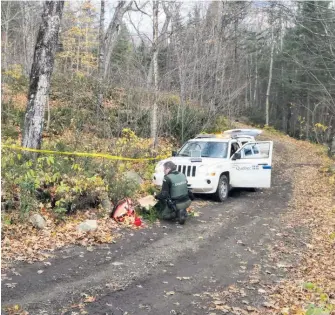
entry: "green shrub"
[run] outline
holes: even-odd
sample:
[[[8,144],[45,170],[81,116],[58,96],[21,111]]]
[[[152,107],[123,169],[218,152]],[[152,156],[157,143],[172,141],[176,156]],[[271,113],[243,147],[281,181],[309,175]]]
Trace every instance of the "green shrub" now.
[[[1,119],[3,126],[2,124],[2,129],[5,129],[14,126],[20,127],[23,126],[24,119],[25,113],[22,109],[15,107],[14,102],[11,100],[7,101],[2,102]],[[1,136],[5,136],[7,135],[3,135]]]
[[[144,210],[139,210],[138,212],[143,218],[147,220],[151,223],[153,223],[157,221],[158,218],[159,220],[159,215],[157,211],[154,207],[150,207],[149,210],[143,211]]]
[[[35,190],[35,185],[34,181],[28,179],[27,181],[22,181],[19,185],[19,206],[20,214],[23,219],[27,218],[31,210],[35,210],[38,204],[36,197]]]
[[[107,184],[107,191],[109,199],[115,204],[119,201],[127,197],[131,198],[132,197],[134,196],[139,189],[139,184],[131,180],[126,178],[123,176],[112,171],[105,173],[105,178],[104,178]]]
[[[310,292],[313,292],[314,297],[318,300],[317,304],[312,303],[308,305],[305,315],[331,315],[334,310],[334,305],[330,302],[328,294],[325,293],[322,288],[311,282],[305,282],[307,283],[303,283],[303,289]]]
[[[98,158],[42,154],[35,157],[21,152],[6,148],[2,148],[2,169],[3,191],[2,198],[7,209],[20,211],[24,217],[30,210],[37,210],[39,204],[54,213],[56,217],[63,218],[65,214],[90,207],[97,207],[100,201],[105,199],[107,195],[114,203],[126,197],[132,197],[140,191],[140,186],[135,182],[124,177],[124,173],[130,170],[137,172],[142,178],[150,181],[156,162],[152,161],[119,161],[102,159]],[[151,139],[138,138],[132,130],[124,129],[121,138],[114,142],[114,147],[111,147],[110,154],[128,157],[151,157],[155,155],[165,156],[172,149],[168,141],[159,146],[156,150],[152,150]],[[45,138],[42,149],[73,152],[78,144],[72,142],[77,139],[70,133],[58,138],[62,140]],[[87,138],[88,144],[85,140],[80,139],[78,149],[84,144],[88,149],[82,151],[101,151],[99,145],[107,145],[102,141],[96,145],[95,138]],[[13,145],[20,145],[17,140],[8,139],[2,144]]]
[[[28,86],[29,78],[23,74],[23,69],[22,65],[15,64],[11,65],[10,65],[6,71],[2,72],[2,82],[6,82],[6,83],[14,95],[15,94],[22,92],[26,92]]]
[[[264,125],[265,123],[265,119],[264,110],[260,110],[260,108],[258,107],[249,107],[244,114],[246,116],[250,119],[251,122],[258,125]]]
[[[206,132],[211,133],[220,133],[230,128],[229,124],[229,120],[224,116],[219,115],[215,118],[215,121],[210,124],[211,125],[207,127],[203,130]]]
[[[175,106],[171,108],[170,115],[169,119],[164,123],[162,127],[163,131],[174,138],[180,142],[183,142],[189,139],[194,137],[196,134],[200,133],[207,120],[207,116],[205,111],[199,109],[194,107],[189,106],[185,106],[183,110],[180,106]]]

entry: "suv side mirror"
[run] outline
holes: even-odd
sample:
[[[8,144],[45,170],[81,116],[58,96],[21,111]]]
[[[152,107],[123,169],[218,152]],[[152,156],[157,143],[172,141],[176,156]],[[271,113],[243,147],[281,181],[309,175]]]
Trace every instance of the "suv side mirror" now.
[[[241,159],[241,152],[237,152],[233,155],[232,160],[236,160]]]
[[[177,151],[172,151],[172,157],[175,157],[177,155]]]

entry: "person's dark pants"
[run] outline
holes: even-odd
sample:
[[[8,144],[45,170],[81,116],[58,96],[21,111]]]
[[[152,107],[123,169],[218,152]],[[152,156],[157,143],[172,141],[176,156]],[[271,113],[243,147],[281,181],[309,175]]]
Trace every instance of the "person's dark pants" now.
[[[177,213],[172,209],[169,207],[166,200],[160,200],[157,204],[157,205],[156,209],[158,213],[160,218],[166,220],[172,220],[176,218],[177,217]],[[191,200],[188,200],[184,202],[180,202],[176,203],[176,206],[177,210],[182,210],[186,209],[190,206],[191,202]]]

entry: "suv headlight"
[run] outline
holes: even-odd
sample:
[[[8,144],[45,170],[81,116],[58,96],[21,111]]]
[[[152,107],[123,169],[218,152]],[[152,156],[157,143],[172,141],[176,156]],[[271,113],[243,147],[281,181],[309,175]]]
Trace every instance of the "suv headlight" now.
[[[202,165],[198,167],[198,172],[205,175],[206,176],[215,176],[216,174],[216,168],[211,166]]]
[[[214,167],[209,167],[207,170],[206,176],[215,176],[216,175],[216,171]]]
[[[164,171],[164,166],[163,168],[164,161],[160,161],[156,166],[155,168],[155,172],[158,173],[163,173]]]

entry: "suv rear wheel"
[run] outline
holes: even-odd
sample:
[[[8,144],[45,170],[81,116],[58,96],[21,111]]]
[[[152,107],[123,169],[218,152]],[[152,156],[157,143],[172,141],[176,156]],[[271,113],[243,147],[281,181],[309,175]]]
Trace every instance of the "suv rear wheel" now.
[[[214,195],[216,200],[220,202],[221,202],[225,201],[228,197],[229,187],[229,183],[228,179],[226,175],[221,175],[219,180],[217,189]]]

